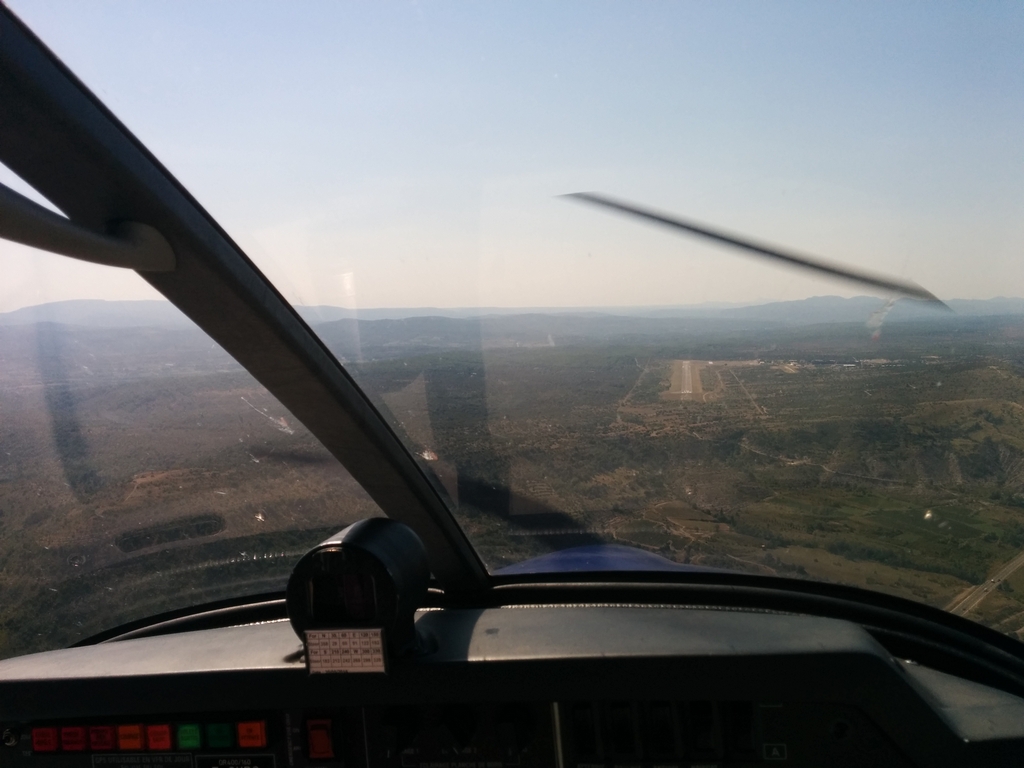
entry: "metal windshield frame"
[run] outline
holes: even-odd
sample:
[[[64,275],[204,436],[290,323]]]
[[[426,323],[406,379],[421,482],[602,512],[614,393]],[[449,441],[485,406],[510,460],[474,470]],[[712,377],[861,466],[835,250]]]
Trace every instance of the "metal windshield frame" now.
[[[104,235],[125,220],[155,227],[171,245],[178,260],[175,271],[138,273],[219,344],[320,440],[388,516],[412,526],[426,544],[434,577],[447,592],[482,590],[491,583],[485,567],[444,502],[390,426],[325,345],[231,238],[154,156],[44,44],[5,6],[0,5],[0,161],[82,228]]]

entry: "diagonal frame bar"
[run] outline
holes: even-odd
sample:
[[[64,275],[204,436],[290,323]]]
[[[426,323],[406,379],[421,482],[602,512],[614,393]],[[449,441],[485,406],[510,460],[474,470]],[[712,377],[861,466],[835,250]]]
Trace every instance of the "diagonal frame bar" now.
[[[408,524],[422,538],[429,553],[432,572],[446,592],[473,592],[489,586],[487,571],[447,507],[393,431],[349,375],[298,314],[216,222],[127,129],[4,5],[0,7],[0,161],[60,209],[74,225],[102,233],[121,221],[137,222],[157,230],[169,242],[178,262],[173,272],[147,272],[139,274],[227,351],[312,432],[362,486],[388,516]]]

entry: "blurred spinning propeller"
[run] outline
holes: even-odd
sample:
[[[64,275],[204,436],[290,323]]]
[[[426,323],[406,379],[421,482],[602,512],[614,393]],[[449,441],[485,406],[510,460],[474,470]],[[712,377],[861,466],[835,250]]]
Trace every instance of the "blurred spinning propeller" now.
[[[781,250],[777,247],[758,242],[630,203],[614,199],[598,193],[571,193],[563,197],[599,206],[734,247],[754,254],[808,270],[837,277],[864,285],[882,289],[888,292],[929,302],[949,311],[948,306],[933,294],[915,283],[863,271],[818,258]]]

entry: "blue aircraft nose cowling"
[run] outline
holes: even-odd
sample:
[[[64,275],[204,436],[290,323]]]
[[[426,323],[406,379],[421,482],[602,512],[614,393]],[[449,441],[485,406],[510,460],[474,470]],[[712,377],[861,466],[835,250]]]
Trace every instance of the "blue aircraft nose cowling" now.
[[[493,573],[500,576],[544,573],[589,572],[670,571],[679,572],[715,572],[721,569],[676,563],[651,552],[621,545],[588,545],[553,552],[499,569]]]

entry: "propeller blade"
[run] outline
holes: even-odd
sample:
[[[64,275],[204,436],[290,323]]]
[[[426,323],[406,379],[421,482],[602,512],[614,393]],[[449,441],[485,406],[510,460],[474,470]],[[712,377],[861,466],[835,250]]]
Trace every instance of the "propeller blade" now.
[[[614,199],[598,193],[570,193],[563,197],[601,206],[725,244],[796,266],[929,302],[951,311],[947,305],[930,292],[913,282],[877,275],[828,262],[817,258],[785,251],[763,243],[759,243],[630,203]]]

